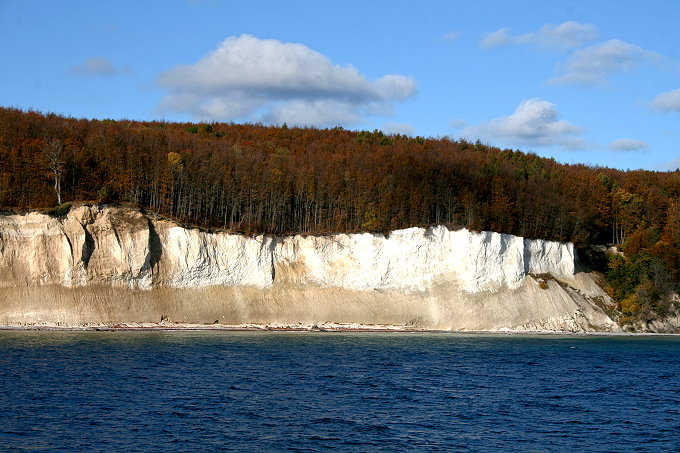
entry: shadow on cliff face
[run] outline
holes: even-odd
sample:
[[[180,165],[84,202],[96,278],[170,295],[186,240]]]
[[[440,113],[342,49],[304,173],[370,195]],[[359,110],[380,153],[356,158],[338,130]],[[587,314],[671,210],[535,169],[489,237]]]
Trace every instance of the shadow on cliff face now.
[[[150,219],[147,219],[148,226],[149,232],[149,265],[152,270],[160,261],[163,253],[161,240],[157,232],[153,223]]]
[[[93,237],[86,225],[83,228],[85,239],[84,237],[84,242],[82,248],[82,260],[84,268],[87,269],[89,264],[90,259],[95,249],[95,242]]]
[[[277,246],[278,245],[283,243],[283,239],[281,237],[273,236],[269,244],[269,250],[271,265],[271,277],[272,283],[276,281],[276,255],[275,251]]]
[[[605,246],[587,245],[586,245],[576,247],[576,252],[575,273],[585,272],[587,273],[595,271],[603,273],[607,272],[608,262],[606,250]]]

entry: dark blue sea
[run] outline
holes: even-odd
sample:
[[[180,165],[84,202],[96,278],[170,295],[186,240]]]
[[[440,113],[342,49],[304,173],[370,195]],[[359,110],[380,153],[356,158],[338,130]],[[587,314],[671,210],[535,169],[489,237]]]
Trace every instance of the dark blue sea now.
[[[211,332],[78,332],[4,331],[0,333],[0,450],[5,451],[313,451],[369,452],[378,451],[650,451],[680,451],[680,337],[539,336],[377,333]]]

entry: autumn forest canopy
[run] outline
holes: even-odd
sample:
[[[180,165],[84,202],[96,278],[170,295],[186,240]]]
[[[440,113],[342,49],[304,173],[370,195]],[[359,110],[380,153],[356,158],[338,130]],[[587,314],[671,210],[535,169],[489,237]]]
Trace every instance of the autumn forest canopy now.
[[[129,203],[185,223],[252,234],[375,232],[437,224],[585,244],[621,244],[626,257],[610,261],[608,277],[613,284],[613,295],[630,314],[662,310],[671,292],[677,291],[680,278],[680,172],[624,171],[580,165],[567,165],[529,153],[446,138],[424,138],[365,131],[278,127],[255,124],[200,124],[76,119],[0,107],[0,207],[18,210],[46,208],[73,201]]]

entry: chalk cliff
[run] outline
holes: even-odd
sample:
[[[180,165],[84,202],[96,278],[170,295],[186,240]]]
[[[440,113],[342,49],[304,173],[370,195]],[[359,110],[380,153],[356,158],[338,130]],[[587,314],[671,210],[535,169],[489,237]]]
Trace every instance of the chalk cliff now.
[[[371,325],[447,330],[619,331],[618,325],[605,314],[612,302],[587,273],[577,272],[574,246],[489,232],[451,231],[443,227],[405,229],[392,232],[388,237],[366,233],[319,236],[254,237],[184,228],[168,220],[157,219],[133,208],[96,205],[75,207],[61,220],[39,213],[0,216],[0,325],[55,325],[70,326],[168,322],[198,324],[320,325],[327,322],[350,326]]]

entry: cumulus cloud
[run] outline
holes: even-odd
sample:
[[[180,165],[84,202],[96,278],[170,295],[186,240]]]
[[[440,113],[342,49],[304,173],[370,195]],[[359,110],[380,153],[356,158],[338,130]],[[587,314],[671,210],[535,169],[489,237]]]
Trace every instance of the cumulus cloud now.
[[[560,113],[554,103],[538,98],[532,98],[522,102],[512,114],[500,117],[479,125],[467,127],[464,131],[464,136],[480,139],[491,142],[501,142],[510,146],[523,147],[557,147],[570,150],[581,149],[585,146],[585,142],[579,137],[582,129],[566,121],[559,119]]]
[[[613,151],[621,151],[628,152],[641,151],[645,151],[649,149],[649,144],[643,141],[634,139],[624,139],[613,140],[608,146],[609,149]]]
[[[658,170],[665,171],[674,171],[680,169],[680,157],[676,157],[675,159],[660,164],[656,167]]]
[[[383,125],[380,129],[386,134],[392,134],[413,135],[414,133],[414,128],[410,124],[404,123],[389,122]]]
[[[444,40],[452,41],[456,40],[460,37],[461,33],[460,31],[452,31],[450,32],[445,34],[443,37]]]
[[[280,124],[284,123],[299,125],[307,125],[322,126],[346,124],[355,124],[360,122],[362,118],[362,112],[359,111],[354,104],[330,99],[318,99],[314,100],[295,99],[272,106],[271,110],[262,114],[261,120],[267,123],[274,124]],[[251,113],[250,109],[251,105],[247,104],[247,110],[235,117],[244,117]],[[216,118],[228,117],[230,115],[215,115]]]
[[[598,31],[596,26],[592,24],[581,24],[573,21],[569,21],[558,25],[552,24],[547,24],[542,27],[536,32],[526,34],[517,36],[514,41],[521,44],[534,44],[546,48],[551,48],[561,50],[565,50],[581,46],[587,43],[595,40],[598,36]]]
[[[615,73],[623,73],[628,72],[642,62],[658,60],[662,58],[659,54],[644,49],[638,46],[615,39],[603,43],[590,46],[584,49],[575,51],[570,57],[566,64],[560,69],[563,74],[550,80],[551,84],[603,85],[608,75]]]
[[[511,35],[508,29],[504,28],[489,34],[481,41],[480,45],[485,49],[511,44],[527,44],[536,45],[540,47],[561,50],[567,50],[572,48],[579,47],[587,43],[595,40],[598,36],[598,31],[596,26],[592,24],[581,24],[573,21],[569,21],[558,25],[552,24],[547,24],[541,27],[538,31],[520,35]]]
[[[488,34],[484,37],[480,43],[480,46],[485,49],[489,49],[502,46],[511,43],[511,37],[507,28],[504,28]]]
[[[71,73],[80,75],[91,76],[99,76],[114,75],[118,73],[110,60],[102,57],[88,58],[85,62],[71,68]]]
[[[673,111],[680,112],[680,88],[671,91],[660,93],[652,102],[652,107],[657,110],[662,111]]]
[[[375,81],[369,80],[352,66],[336,66],[325,56],[301,44],[283,43],[277,40],[261,39],[248,35],[242,35],[225,39],[216,50],[194,64],[177,66],[160,75],[157,80],[157,85],[169,91],[158,106],[161,111],[185,112],[202,119],[260,121],[319,126],[358,123],[365,115],[385,115],[390,114],[392,103],[412,97],[416,91],[415,79],[390,73]]]
[[[468,126],[468,122],[462,119],[452,119],[454,120],[450,120],[448,124],[451,129],[460,129],[465,127]]]

